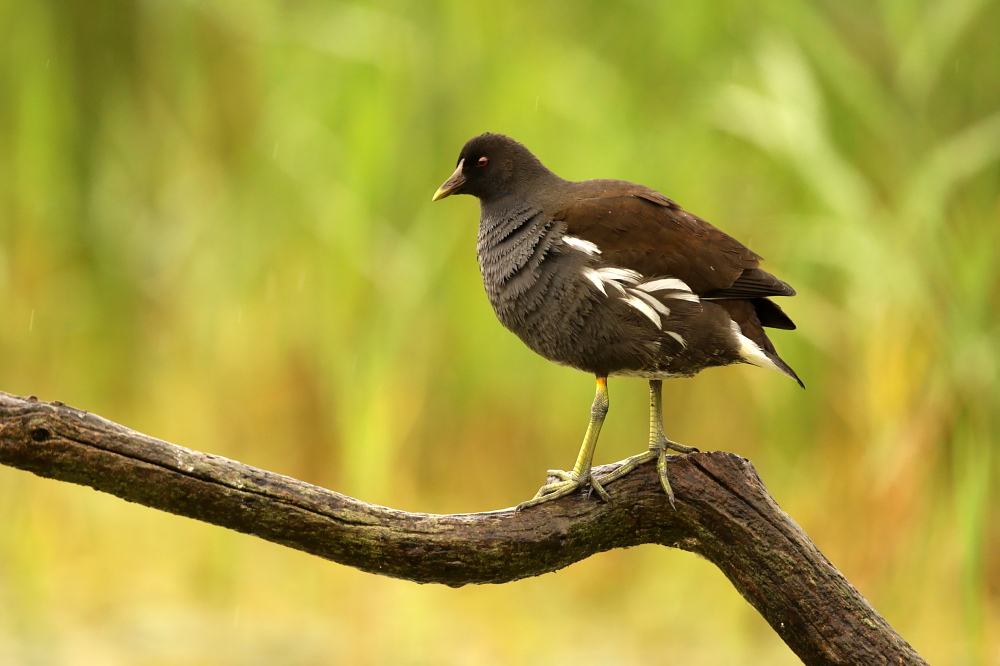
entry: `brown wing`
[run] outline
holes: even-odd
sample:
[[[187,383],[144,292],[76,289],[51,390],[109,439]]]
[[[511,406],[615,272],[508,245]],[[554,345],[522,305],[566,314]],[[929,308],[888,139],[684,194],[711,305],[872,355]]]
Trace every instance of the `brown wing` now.
[[[566,223],[568,234],[594,243],[601,251],[601,259],[608,264],[637,271],[647,277],[667,276],[682,279],[697,295],[709,298],[747,298],[795,294],[790,286],[758,268],[761,257],[707,222],[685,211],[673,201],[656,191],[628,182],[607,180],[576,183],[578,198],[553,217]]]

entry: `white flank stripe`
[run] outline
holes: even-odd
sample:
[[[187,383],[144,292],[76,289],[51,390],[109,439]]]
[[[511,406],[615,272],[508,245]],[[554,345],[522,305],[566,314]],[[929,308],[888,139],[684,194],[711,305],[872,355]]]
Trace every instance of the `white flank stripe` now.
[[[672,331],[667,331],[666,333],[677,341],[681,344],[683,348],[687,348],[687,344],[683,337],[677,333]]]
[[[642,279],[642,275],[636,271],[615,267],[604,267],[597,270],[605,281],[612,280],[617,280],[631,283],[635,283]]]
[[[674,278],[662,278],[638,285],[638,288],[648,292],[663,290],[676,290],[691,293],[690,287],[680,279]]]
[[[622,297],[626,297],[626,292],[625,288],[619,282],[612,280],[606,280],[605,284],[617,290]]]
[[[630,305],[649,318],[658,328],[662,328],[660,316],[646,302],[635,296],[627,296],[622,299]]]
[[[695,303],[700,303],[700,298],[692,293],[674,293],[665,295],[664,298],[679,300],[683,300]]]
[[[666,316],[670,316],[670,309],[664,304],[654,297],[640,290],[629,288],[629,292],[645,301],[660,313]]]
[[[643,278],[640,274],[632,270],[615,267],[605,267],[597,269],[597,271],[606,286],[610,286],[617,290],[622,297],[626,296],[625,287],[620,283],[624,282],[634,284]]]
[[[563,242],[575,248],[580,250],[589,255],[596,255],[601,254],[601,250],[593,243],[585,240],[567,235],[562,238]]]
[[[606,287],[610,286],[614,289],[623,297],[627,297],[626,290],[622,283],[630,284],[634,284],[642,279],[642,275],[632,270],[615,267],[605,267],[597,269],[585,268],[583,272],[584,276],[589,280],[607,297]]]
[[[604,295],[607,296],[603,280],[597,270],[590,268],[584,268],[583,274],[589,281],[593,283],[598,290]]]

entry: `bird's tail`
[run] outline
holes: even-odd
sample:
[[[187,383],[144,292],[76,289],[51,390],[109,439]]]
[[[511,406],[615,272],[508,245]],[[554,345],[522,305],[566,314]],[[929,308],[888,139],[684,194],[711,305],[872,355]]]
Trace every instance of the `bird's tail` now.
[[[739,352],[745,362],[761,367],[770,368],[791,377],[804,389],[804,384],[791,367],[780,358],[773,344],[767,336],[759,318],[757,309],[752,301],[731,299],[714,302],[726,309],[734,323],[740,329],[736,332],[741,344]],[[767,302],[772,306],[794,327],[790,320],[774,304]]]

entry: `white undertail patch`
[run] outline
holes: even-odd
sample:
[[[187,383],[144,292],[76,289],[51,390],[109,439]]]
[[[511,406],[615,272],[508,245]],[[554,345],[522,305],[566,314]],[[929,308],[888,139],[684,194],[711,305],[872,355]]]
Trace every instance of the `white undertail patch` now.
[[[759,367],[771,369],[786,375],[787,373],[771,360],[757,344],[742,334],[741,327],[735,322],[731,322],[731,326],[739,345],[738,352],[741,358],[748,363]]]
[[[562,239],[563,242],[587,254],[592,256],[601,254],[601,250],[593,243],[576,237],[565,235]]]

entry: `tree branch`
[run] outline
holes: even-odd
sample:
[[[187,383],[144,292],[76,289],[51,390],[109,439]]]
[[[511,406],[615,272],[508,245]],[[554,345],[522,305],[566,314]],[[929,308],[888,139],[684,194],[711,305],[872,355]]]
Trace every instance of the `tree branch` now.
[[[512,509],[474,514],[437,515],[409,513],[372,505],[297,480],[151,438],[84,411],[0,392],[0,462],[42,476],[89,486],[133,502],[243,532],[372,573],[424,583],[453,585],[501,583],[552,572],[602,551],[653,542],[695,552],[716,564],[805,664],[926,664],[829,562],[804,533],[773,501],[750,462],[733,454],[718,452],[671,457],[670,471],[678,509],[672,510],[659,484],[654,465],[645,465],[608,487],[613,505],[578,494],[518,513]]]

